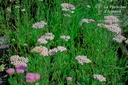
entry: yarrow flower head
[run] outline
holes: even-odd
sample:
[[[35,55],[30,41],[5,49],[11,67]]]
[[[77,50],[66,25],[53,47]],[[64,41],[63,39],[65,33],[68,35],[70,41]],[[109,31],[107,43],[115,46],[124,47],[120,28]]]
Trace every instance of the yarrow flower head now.
[[[61,6],[62,6],[62,10],[65,11],[70,11],[71,13],[75,12],[72,10],[75,10],[75,6],[71,4],[66,3],[62,3]]]
[[[13,68],[9,68],[9,69],[5,71],[9,74],[14,74],[14,72],[15,72]]]
[[[60,38],[65,39],[63,40],[68,41],[70,38],[70,36],[62,35],[64,36],[60,36]]]
[[[106,78],[102,75],[98,74],[94,74],[93,77],[95,79],[99,80],[101,82],[106,82]]]
[[[126,38],[120,34],[116,35],[113,39],[114,40],[119,43],[120,43],[124,40],[126,40]]]
[[[52,48],[54,49],[50,49],[48,53],[49,55],[53,55],[58,52],[58,49],[56,48]]]
[[[57,46],[58,51],[63,52],[61,51],[66,51],[67,49],[65,47],[61,46]]]
[[[107,16],[103,17],[105,18],[105,23],[107,24],[111,24],[119,22],[118,18],[115,16]]]
[[[29,73],[26,75],[26,82],[30,83],[35,82],[40,79],[40,75],[39,74]]]
[[[15,65],[20,64],[24,66],[27,66],[28,61],[29,62],[28,58],[22,57],[21,57],[18,55],[14,55],[10,57],[11,64]]]
[[[61,46],[57,46],[57,48],[50,49],[49,51],[49,55],[53,55],[59,51],[62,52],[62,51],[66,51],[67,49],[65,47]]]
[[[67,77],[67,81],[72,81],[72,77]]]
[[[31,52],[35,52],[40,54],[42,56],[48,56],[48,49],[46,47],[42,46],[37,46],[31,50]]]
[[[105,24],[105,29],[106,27],[109,31],[119,34],[117,33],[121,33],[121,29],[118,24],[111,24],[109,25]]]
[[[21,69],[16,69],[16,72],[19,73],[24,73],[25,70]]]
[[[46,40],[53,40],[54,39],[54,35],[51,33],[46,33],[46,34],[42,36],[36,41],[39,41],[37,42],[41,44],[45,44],[49,41]]]
[[[91,19],[83,19],[80,21],[80,25],[81,25],[85,22],[88,23],[95,22],[95,20]]]
[[[41,21],[39,22],[38,22],[32,25],[32,28],[38,29],[39,28],[44,28],[44,26],[48,23],[43,22],[45,21]]]
[[[85,56],[77,56],[75,59],[77,60],[79,64],[83,65],[85,63],[90,63],[92,61],[90,60]]]

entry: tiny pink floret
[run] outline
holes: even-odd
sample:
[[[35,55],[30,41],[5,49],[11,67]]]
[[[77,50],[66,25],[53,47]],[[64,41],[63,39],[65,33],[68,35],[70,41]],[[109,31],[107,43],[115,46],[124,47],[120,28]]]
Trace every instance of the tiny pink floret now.
[[[68,82],[69,81],[72,81],[72,78],[71,77],[67,77]]]

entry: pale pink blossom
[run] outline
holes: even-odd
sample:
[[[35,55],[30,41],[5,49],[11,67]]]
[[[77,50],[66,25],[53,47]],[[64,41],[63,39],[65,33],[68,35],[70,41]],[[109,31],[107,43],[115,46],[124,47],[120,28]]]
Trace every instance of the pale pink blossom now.
[[[66,51],[68,49],[62,46],[57,46],[58,51],[63,52],[61,51]]]
[[[29,73],[26,75],[26,82],[33,83],[31,82],[35,82],[40,79],[40,75],[39,74]]]
[[[120,34],[116,35],[113,39],[114,40],[119,43],[120,43],[124,40],[126,40],[126,38]]]
[[[63,40],[68,41],[70,38],[70,36],[62,35],[64,36],[60,36],[60,38],[65,39]]]
[[[107,28],[109,31],[119,34],[117,33],[121,33],[121,27],[120,29],[119,25],[115,24],[112,24],[108,25],[106,24],[104,25],[106,29]]]
[[[95,22],[95,20],[91,19],[84,19],[86,18],[82,19],[80,22],[80,26],[81,25],[85,22],[88,23]]]
[[[32,28],[39,29],[40,28],[44,28],[44,26],[48,23],[43,22],[45,21],[41,21],[39,22],[38,22],[32,25]]]
[[[102,75],[98,74],[94,74],[93,77],[95,79],[99,80],[101,82],[106,82],[106,78]]]
[[[82,65],[85,63],[90,63],[92,61],[85,56],[78,56],[75,58],[78,62],[79,63]]]
[[[67,77],[67,81],[72,81],[72,77]]]
[[[14,74],[14,69],[13,68],[9,68],[9,69],[5,71],[9,74]]]
[[[16,72],[19,73],[24,73],[25,70],[21,69],[16,69]]]

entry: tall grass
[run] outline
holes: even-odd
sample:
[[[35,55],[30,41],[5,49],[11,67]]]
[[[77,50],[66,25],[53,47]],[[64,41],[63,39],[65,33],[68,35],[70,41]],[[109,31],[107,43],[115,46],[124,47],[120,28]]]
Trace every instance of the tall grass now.
[[[35,85],[35,83],[25,83],[25,75],[30,72],[37,73],[41,74],[41,79],[36,82],[40,85],[95,85],[125,85],[126,77],[123,76],[127,73],[126,67],[127,65],[126,59],[118,60],[117,54],[117,50],[120,45],[112,41],[114,34],[104,28],[97,27],[97,25],[104,17],[102,13],[97,12],[101,9],[95,7],[96,4],[98,4],[98,0],[63,0],[65,1],[58,0],[52,1],[54,0],[46,0],[42,2],[37,0],[22,0],[22,3],[10,4],[9,7],[11,8],[11,12],[6,13],[5,9],[1,8],[1,12],[0,18],[3,19],[1,26],[2,32],[7,38],[10,45],[8,59],[8,61],[10,56],[18,54],[19,55],[29,58],[28,69],[24,74],[19,74],[15,73],[14,75],[10,75],[8,80],[11,85]],[[55,36],[55,40],[51,41],[44,45],[42,44],[40,45],[45,46],[49,49],[59,46],[63,46],[67,48],[67,52],[59,52],[52,56],[43,57],[36,53],[31,53],[31,50],[36,46],[40,46],[37,42],[38,38],[48,32],[52,32]],[[61,3],[72,3],[76,8],[73,14],[69,13],[72,17],[64,17],[63,14],[67,12],[62,11]],[[80,65],[75,58],[75,57],[79,55],[84,55],[88,57],[92,62],[88,64]],[[39,22],[44,20],[48,24],[42,29],[33,29],[32,26],[35,22]],[[102,74],[107,79],[106,82],[101,82],[93,78],[93,74]],[[84,18],[93,19],[96,21],[93,23],[84,23],[80,27],[80,22]],[[71,37],[69,41],[65,41],[59,38],[62,35],[68,35]],[[67,81],[66,78],[70,76],[72,77],[72,81]],[[91,6],[91,8],[87,8],[87,4]],[[15,5],[21,7],[19,8],[15,8]],[[21,9],[26,9],[23,13]],[[15,67],[12,65],[7,65],[10,67]],[[15,23],[15,24],[11,22],[12,19]],[[102,6],[107,4],[103,3]],[[25,43],[28,46],[24,46]],[[15,1],[18,2],[18,0]],[[6,17],[3,16],[6,15]]]

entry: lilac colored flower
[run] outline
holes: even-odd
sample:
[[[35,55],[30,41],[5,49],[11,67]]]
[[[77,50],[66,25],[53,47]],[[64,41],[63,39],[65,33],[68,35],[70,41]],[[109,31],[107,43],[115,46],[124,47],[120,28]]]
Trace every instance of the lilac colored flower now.
[[[67,77],[68,82],[69,81],[72,81],[72,77]]]
[[[62,3],[61,6],[62,6],[62,10],[65,11],[70,11],[75,10],[75,6],[71,4],[66,3]]]
[[[101,82],[106,82],[106,78],[102,75],[98,74],[94,74],[93,77],[95,79],[99,80]]]
[[[31,82],[35,82],[40,79],[40,75],[39,74],[29,73],[26,75],[26,82],[33,83]]]
[[[14,74],[14,69],[13,68],[9,68],[9,69],[5,71],[9,74]]]
[[[18,64],[14,67],[18,69],[27,70],[28,68],[27,67],[20,64]]]
[[[88,22],[95,22],[95,20],[91,19],[89,19]]]
[[[44,28],[45,24],[46,25],[48,24],[43,21],[39,21],[41,22],[38,22],[32,25],[32,29],[33,28],[37,29]]]
[[[19,73],[24,73],[25,70],[21,69],[16,69],[16,72]]]

